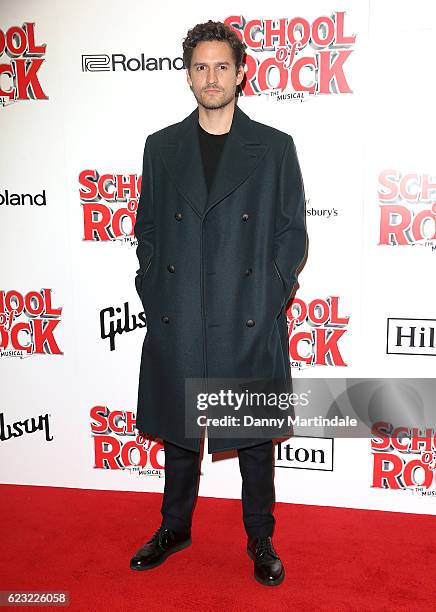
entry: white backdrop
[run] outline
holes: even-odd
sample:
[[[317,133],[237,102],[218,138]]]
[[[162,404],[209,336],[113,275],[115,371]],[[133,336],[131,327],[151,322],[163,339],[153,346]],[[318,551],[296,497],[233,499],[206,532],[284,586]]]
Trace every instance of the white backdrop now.
[[[0,216],[2,229],[0,327],[1,416],[0,439],[1,482],[8,483],[140,491],[163,491],[163,451],[154,445],[140,456],[146,458],[146,474],[115,460],[104,463],[96,450],[108,443],[114,457],[136,439],[133,427],[122,428],[134,415],[144,327],[133,328],[143,308],[133,284],[137,261],[128,218],[123,219],[121,238],[86,239],[85,219],[90,206],[102,205],[112,215],[140,196],[134,190],[127,196],[82,198],[83,176],[119,175],[125,182],[140,175],[145,137],[150,133],[183,119],[197,105],[181,68],[182,40],[189,28],[208,19],[237,22],[302,18],[311,24],[323,16],[337,24],[343,12],[344,36],[356,36],[353,44],[319,49],[311,42],[296,55],[321,60],[319,54],[351,51],[341,67],[350,92],[334,79],[328,93],[305,94],[304,99],[276,99],[277,73],[271,72],[269,87],[260,95],[243,95],[237,103],[250,117],[293,135],[305,183],[309,245],[308,262],[299,277],[298,298],[306,302],[337,297],[340,317],[350,317],[337,344],[341,358],[325,365],[304,362],[290,351],[294,377],[434,377],[435,349],[402,349],[403,354],[387,353],[388,318],[424,320],[429,329],[435,322],[433,275],[436,186],[422,193],[422,180],[436,183],[434,144],[436,131],[432,113],[436,93],[434,50],[436,12],[432,2],[347,1],[275,2],[272,9],[257,1],[220,2],[220,13],[210,14],[194,2],[161,1],[153,7],[137,0],[124,4],[113,1],[37,2],[7,0],[1,5],[0,44],[20,39],[9,30],[33,23],[35,44],[46,49],[29,55],[4,51],[0,58],[0,109],[1,149]],[[436,514],[433,483],[422,492],[419,469],[412,487],[402,480],[398,489],[373,484],[375,458],[370,439],[331,440],[296,437],[290,441],[292,459],[276,458],[276,495],[277,501]],[[241,485],[237,457],[215,460],[205,451],[199,495],[239,498]],[[379,244],[382,207],[394,203],[413,217],[421,210],[431,211],[422,239],[405,230],[407,244]],[[17,296],[46,291],[56,312],[33,316],[26,312],[10,317]],[[159,70],[124,70],[109,63],[115,53],[138,59],[143,53],[145,58],[170,58],[173,67]],[[38,57],[43,60],[27,89],[27,100],[4,94],[24,83],[20,70],[32,70]],[[405,186],[386,203],[384,173],[396,188],[408,173],[407,191],[418,194],[417,201],[408,200]],[[114,351],[105,335],[111,325],[125,327],[124,312],[128,307],[131,330],[116,335]],[[45,204],[16,204],[12,194],[44,194]],[[249,48],[246,52],[260,62],[273,58],[281,40],[260,52]],[[95,415],[120,411],[113,424],[118,433],[97,422]],[[320,83],[326,73],[302,70],[302,84]],[[405,465],[423,453],[393,451]],[[42,343],[37,330],[53,325],[51,341]],[[324,464],[300,449],[324,449]],[[31,343],[31,354],[13,354],[19,345]],[[307,320],[295,328],[295,333],[313,328]],[[314,353],[300,344],[300,357]],[[139,463],[138,450],[129,455],[132,463]],[[30,334],[20,324],[36,330]]]

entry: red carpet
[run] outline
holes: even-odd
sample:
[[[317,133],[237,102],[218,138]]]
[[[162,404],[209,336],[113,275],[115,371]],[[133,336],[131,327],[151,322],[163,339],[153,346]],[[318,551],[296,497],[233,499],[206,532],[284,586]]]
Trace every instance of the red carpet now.
[[[97,491],[62,488],[1,485],[1,537],[0,590],[64,590],[70,592],[69,610],[103,611],[166,610],[190,611],[287,610],[335,610],[431,611],[436,609],[436,520],[433,516],[276,503],[275,509],[276,527],[274,543],[286,567],[286,579],[279,587],[264,587],[254,580],[251,561],[246,553],[240,501],[199,497],[194,515],[192,546],[172,556],[160,567],[144,572],[135,572],[129,569],[129,559],[160,524],[161,494]],[[24,609],[49,609],[35,606]]]

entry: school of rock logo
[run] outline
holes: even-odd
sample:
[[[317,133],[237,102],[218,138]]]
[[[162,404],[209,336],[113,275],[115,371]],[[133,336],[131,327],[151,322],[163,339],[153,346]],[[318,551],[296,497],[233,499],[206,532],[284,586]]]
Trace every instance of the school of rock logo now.
[[[81,187],[79,191],[83,213],[84,241],[112,241],[116,240],[133,244],[137,242],[133,230],[135,222],[139,196],[141,191],[142,176],[131,174],[126,177],[120,174],[99,174],[97,170],[87,169],[80,172],[79,181]]]
[[[326,299],[316,298],[307,304],[303,299],[295,298],[290,302],[286,311],[288,322],[289,354],[291,366],[301,369],[305,367],[318,365],[341,366],[347,365],[342,356],[339,344],[340,340],[347,330],[350,316],[339,316],[339,296],[330,296]]]
[[[39,78],[38,72],[45,60],[46,44],[35,44],[35,23],[26,22],[21,26],[12,26],[6,31],[0,29],[0,105],[5,106],[17,100],[45,100],[49,98],[43,90]]]
[[[320,16],[311,22],[303,17],[268,19],[252,19],[247,21],[241,16],[229,16],[224,21],[246,45],[246,80],[242,89],[244,95],[256,95],[265,94],[276,97],[277,101],[297,99],[301,101],[311,95],[352,93],[345,72],[345,65],[352,52],[357,36],[345,34],[345,12],[334,12],[329,16]]]
[[[6,291],[0,290],[0,357],[24,357],[39,354],[63,354],[58,345],[54,333],[61,320],[62,308],[52,306],[52,289],[42,289],[38,291],[30,291],[24,294],[14,290]]]
[[[164,458],[163,444],[159,443],[136,432],[136,420],[133,412],[117,410],[110,411],[106,406],[93,406],[90,412],[92,437],[94,442],[94,467],[98,469],[127,470],[138,476],[154,476],[163,477],[164,464],[162,462]]]
[[[436,431],[432,428],[421,429],[414,427],[394,427],[388,422],[378,421],[371,427],[371,446],[373,458],[373,481],[372,486],[376,488],[409,490],[422,496],[436,496],[436,491],[434,486],[436,469]]]
[[[403,174],[393,169],[388,169],[380,172],[379,179],[378,197],[380,209],[380,226],[379,245],[401,246],[405,245],[430,247],[432,251],[436,251],[436,179],[432,179],[430,175],[413,173]]]

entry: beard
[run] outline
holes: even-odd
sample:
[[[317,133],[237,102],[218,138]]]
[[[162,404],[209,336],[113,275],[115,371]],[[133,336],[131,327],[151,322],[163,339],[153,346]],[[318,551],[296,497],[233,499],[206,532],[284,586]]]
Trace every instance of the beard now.
[[[199,105],[208,110],[217,110],[222,108],[233,102],[235,98],[235,90],[227,96],[223,97],[219,93],[220,99],[214,100],[212,96],[210,100],[205,99],[202,94],[203,92],[198,93],[191,87],[191,89]]]

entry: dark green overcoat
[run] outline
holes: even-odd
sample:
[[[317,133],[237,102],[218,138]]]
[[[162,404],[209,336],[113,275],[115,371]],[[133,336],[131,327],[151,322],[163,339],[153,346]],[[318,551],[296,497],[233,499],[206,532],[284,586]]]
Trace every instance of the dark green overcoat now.
[[[192,402],[186,399],[185,382],[194,379],[283,379],[291,382],[285,307],[296,281],[297,270],[305,255],[306,245],[305,199],[303,182],[293,138],[280,130],[253,120],[236,105],[231,128],[226,140],[210,193],[207,191],[197,133],[198,107],[182,121],[147,136],[144,149],[142,182],[134,232],[138,241],[137,254],[139,262],[135,283],[147,319],[147,330],[141,355],[137,410],[137,426],[140,431],[193,450],[200,449],[200,428],[195,438],[186,428],[200,413]],[[208,452],[215,452],[251,446],[267,439],[236,437],[228,438],[214,437],[208,428]],[[292,427],[285,430],[292,435]]]

